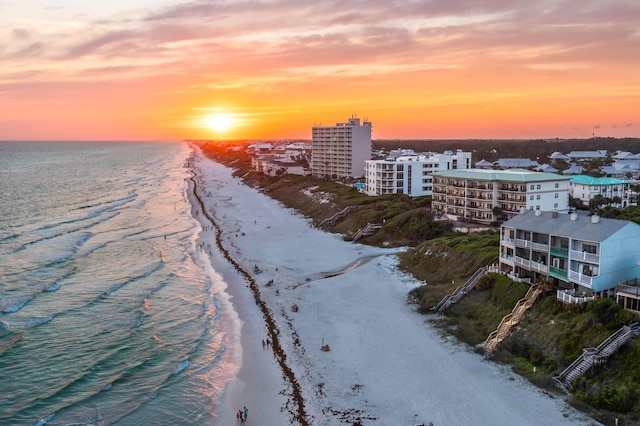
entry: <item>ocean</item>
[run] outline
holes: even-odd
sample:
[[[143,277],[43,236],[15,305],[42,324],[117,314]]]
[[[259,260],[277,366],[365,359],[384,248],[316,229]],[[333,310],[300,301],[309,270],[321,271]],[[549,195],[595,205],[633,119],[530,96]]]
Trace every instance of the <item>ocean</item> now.
[[[182,424],[216,425],[215,409],[227,383],[239,368],[225,350],[235,324],[221,315],[225,282],[209,265],[207,257],[195,247],[201,227],[193,216],[187,192],[189,146],[182,142],[135,143],[115,142],[1,142],[0,147],[0,425],[111,424],[115,425]]]

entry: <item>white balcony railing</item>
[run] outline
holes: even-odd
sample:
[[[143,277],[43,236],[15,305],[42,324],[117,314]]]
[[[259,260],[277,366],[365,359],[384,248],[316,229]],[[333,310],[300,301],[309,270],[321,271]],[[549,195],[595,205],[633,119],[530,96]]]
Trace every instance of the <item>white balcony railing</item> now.
[[[587,275],[577,272],[569,270],[568,275],[569,279],[572,280],[579,282],[581,284],[585,284],[589,286],[591,286],[592,282],[592,276]]]
[[[517,247],[521,247],[526,248],[530,247],[531,243],[530,241],[522,239],[516,239],[516,241],[515,242]]]
[[[515,264],[522,266],[528,269],[530,268],[530,264],[531,264],[530,260],[529,260],[516,256],[514,260]]]
[[[572,259],[585,261],[593,263],[599,263],[599,255],[580,251],[571,250],[570,254]]]
[[[533,271],[539,272],[544,274],[548,274],[548,269],[549,271],[548,265],[547,265],[533,261],[531,261],[531,264],[530,269]]]
[[[562,290],[558,289],[557,292],[557,299],[565,303],[577,304],[595,300],[595,296],[586,296],[576,297],[573,290]]]

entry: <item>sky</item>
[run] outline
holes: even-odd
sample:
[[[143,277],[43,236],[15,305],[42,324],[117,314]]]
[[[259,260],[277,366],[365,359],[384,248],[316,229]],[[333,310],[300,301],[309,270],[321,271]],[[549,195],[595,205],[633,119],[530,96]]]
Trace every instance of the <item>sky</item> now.
[[[235,0],[188,1],[146,0],[0,0],[0,140],[310,139],[313,125],[333,125],[354,115],[373,122],[373,139],[545,138],[640,137],[640,2],[627,0]]]

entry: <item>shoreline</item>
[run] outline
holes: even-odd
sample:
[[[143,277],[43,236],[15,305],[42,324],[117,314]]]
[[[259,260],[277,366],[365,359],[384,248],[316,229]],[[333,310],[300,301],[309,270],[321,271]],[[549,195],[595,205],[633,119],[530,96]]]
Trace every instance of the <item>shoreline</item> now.
[[[254,278],[233,259],[228,250],[224,247],[222,239],[222,230],[213,216],[207,211],[202,197],[199,193],[197,180],[198,176],[195,167],[190,170],[192,175],[189,179],[189,194],[197,203],[199,210],[208,222],[206,226],[212,226],[215,231],[215,242],[217,249],[224,258],[241,278],[247,283],[253,297],[260,301],[256,303],[262,315],[262,319],[265,323],[267,336],[271,343],[269,347],[261,349],[265,351],[272,351],[281,375],[281,379],[285,381],[286,387],[289,394],[288,399],[285,405],[292,419],[302,425],[308,425],[304,405],[304,401],[300,388],[292,371],[286,363],[286,354],[282,348],[278,337],[280,333],[268,307],[260,297],[260,290]],[[235,419],[235,405],[239,409],[245,406],[240,404],[246,386],[256,387],[256,377],[263,376],[264,368],[260,368],[260,375],[253,374],[252,369],[247,368],[247,362],[243,359],[237,378],[228,385],[220,407],[227,407],[220,415],[222,421],[226,421],[230,417],[230,410],[234,410],[232,415]],[[256,344],[256,324],[248,323],[243,321],[242,330],[240,336],[242,349]],[[237,290],[229,285],[227,291],[231,297],[232,303],[237,310],[241,319],[248,316],[246,304],[241,304],[236,300],[240,297]],[[265,383],[261,383],[258,387],[265,390]],[[272,386],[272,382],[268,380],[267,385]],[[255,396],[249,399],[256,400]],[[235,283],[237,287],[241,283]],[[197,219],[204,225],[202,220]],[[256,359],[252,358],[254,364]],[[291,403],[295,405],[292,409]],[[252,330],[247,330],[250,326]]]
[[[244,331],[272,325],[282,354],[278,367],[284,362],[297,382],[305,423],[292,416],[300,413],[289,394],[285,409],[291,418],[273,424],[287,424],[286,420],[301,424],[428,424],[521,424],[526,425],[599,424],[571,407],[561,398],[545,393],[503,366],[488,362],[465,346],[443,336],[406,302],[407,292],[421,283],[397,269],[395,251],[345,242],[340,237],[313,228],[307,219],[231,176],[231,169],[203,156],[199,149],[193,148],[200,158],[195,160],[202,178],[202,190],[213,194],[201,197],[199,206],[217,223],[216,242],[222,246],[232,265],[237,265],[251,292],[242,291],[245,286],[227,289],[243,323],[241,371],[225,390],[225,401],[246,398],[256,379],[248,360],[257,344],[246,338]],[[280,383],[263,383],[272,399]],[[331,344],[331,352],[319,351],[324,342]],[[252,275],[249,271],[258,263],[262,271]],[[261,300],[257,306],[252,299],[255,290]],[[300,307],[299,313],[290,309],[293,304]],[[221,405],[220,420],[227,406]],[[280,382],[289,383],[283,373]],[[254,411],[249,407],[249,423]]]

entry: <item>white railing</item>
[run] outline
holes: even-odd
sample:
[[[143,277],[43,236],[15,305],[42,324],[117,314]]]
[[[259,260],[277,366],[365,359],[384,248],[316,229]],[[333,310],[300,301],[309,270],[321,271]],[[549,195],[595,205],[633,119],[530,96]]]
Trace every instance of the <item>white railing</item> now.
[[[501,241],[506,244],[512,245],[512,247],[515,243],[514,239],[506,237],[503,237]]]
[[[517,256],[515,258],[515,263],[521,266],[528,268],[530,267],[530,263],[532,263],[528,260]]]
[[[513,256],[505,255],[501,255],[500,258],[503,262],[507,263],[512,264],[514,263],[514,259]]]
[[[573,295],[574,291],[572,290],[560,290],[560,288],[557,292],[557,299],[565,303],[574,304],[578,304],[587,302],[595,300],[595,296],[588,296],[590,297],[585,296],[577,297]]]
[[[583,284],[587,284],[587,285],[591,286],[592,282],[592,276],[587,275],[579,273],[579,272],[572,271],[570,270],[568,274],[569,279],[575,280]]]
[[[530,278],[524,277],[519,277],[508,272],[507,277],[514,281],[518,282],[529,283],[530,285]]]
[[[575,260],[580,260],[589,262],[594,263],[599,263],[599,255],[590,253],[573,250],[571,250],[571,258]]]
[[[531,264],[530,269],[533,271],[535,271],[547,274],[549,269],[547,265],[533,261],[531,261]]]
[[[527,248],[530,247],[531,243],[530,241],[522,239],[516,239],[515,242],[516,246],[519,247]]]
[[[549,246],[548,244],[532,242],[532,248],[541,251],[547,251],[549,250]]]

